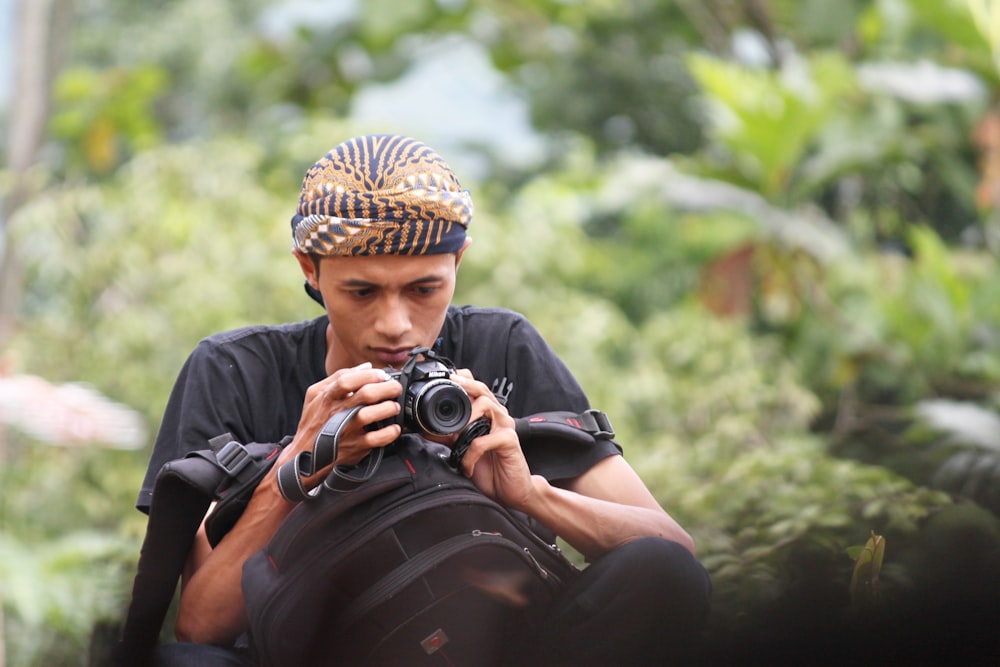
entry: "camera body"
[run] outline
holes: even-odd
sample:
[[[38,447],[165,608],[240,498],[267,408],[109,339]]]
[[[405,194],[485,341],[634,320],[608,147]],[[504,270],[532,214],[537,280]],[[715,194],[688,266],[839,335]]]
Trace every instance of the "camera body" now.
[[[375,429],[398,423],[403,431],[425,435],[448,435],[462,431],[468,424],[471,417],[471,401],[465,390],[449,378],[456,370],[450,361],[433,353],[429,348],[418,347],[410,352],[410,358],[400,371],[392,368],[385,369],[390,378],[399,381],[403,388],[399,400],[402,409],[393,419],[385,420],[372,425]]]

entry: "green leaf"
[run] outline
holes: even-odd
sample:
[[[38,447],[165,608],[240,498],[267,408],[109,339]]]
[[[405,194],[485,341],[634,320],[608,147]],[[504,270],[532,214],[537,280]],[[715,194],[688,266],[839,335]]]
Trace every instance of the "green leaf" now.
[[[872,531],[871,536],[862,549],[856,560],[850,584],[850,594],[853,603],[857,604],[875,602],[880,597],[879,578],[883,563],[885,550],[885,540],[881,535],[877,535]]]
[[[854,85],[853,70],[842,56],[830,53],[813,55],[807,60],[794,60],[780,71],[757,69],[701,54],[693,54],[688,57],[689,69],[709,100],[714,137],[731,151],[737,170],[772,201],[789,185],[794,170],[825,124],[836,111],[837,103]]]

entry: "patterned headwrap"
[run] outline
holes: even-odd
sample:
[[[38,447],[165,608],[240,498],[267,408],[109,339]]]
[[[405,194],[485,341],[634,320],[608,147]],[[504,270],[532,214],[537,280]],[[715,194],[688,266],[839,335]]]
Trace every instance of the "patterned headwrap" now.
[[[474,211],[470,193],[462,189],[453,171],[433,149],[412,138],[389,135],[372,135],[353,138],[335,147],[306,172],[296,214],[291,221],[295,249],[317,255],[440,254],[454,252],[462,247]]]

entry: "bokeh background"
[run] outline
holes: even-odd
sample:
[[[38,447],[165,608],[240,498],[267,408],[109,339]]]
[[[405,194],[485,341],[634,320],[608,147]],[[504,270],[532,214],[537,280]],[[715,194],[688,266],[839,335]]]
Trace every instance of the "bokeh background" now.
[[[610,414],[628,457],[666,508],[693,533],[716,590],[702,654],[705,664],[996,664],[1000,618],[1000,220],[1000,3],[993,0],[207,0],[0,0],[0,467],[0,667],[103,665],[125,609],[145,521],[132,506],[174,376],[199,338],[221,329],[315,317],[290,251],[289,221],[304,170],[330,147],[360,132],[410,133],[433,146],[451,163],[475,198],[477,211],[456,301],[505,306],[527,314],[569,364],[598,406]]]

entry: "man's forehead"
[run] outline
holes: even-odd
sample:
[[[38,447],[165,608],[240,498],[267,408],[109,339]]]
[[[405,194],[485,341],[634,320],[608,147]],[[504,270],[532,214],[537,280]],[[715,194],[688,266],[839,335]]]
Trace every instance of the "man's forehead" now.
[[[319,258],[322,268],[321,274],[330,274],[341,282],[362,281],[371,283],[424,281],[444,278],[454,274],[457,261],[455,253],[430,255],[382,255],[360,256],[325,256]]]

